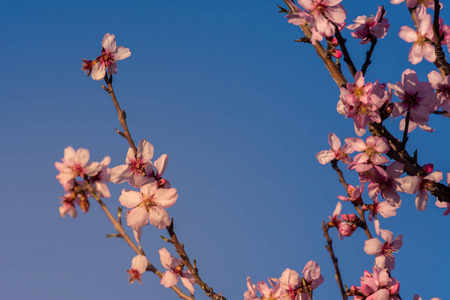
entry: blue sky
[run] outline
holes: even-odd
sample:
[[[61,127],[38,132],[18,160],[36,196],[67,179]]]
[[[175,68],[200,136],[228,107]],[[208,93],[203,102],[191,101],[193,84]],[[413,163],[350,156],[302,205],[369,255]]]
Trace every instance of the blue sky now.
[[[127,113],[129,127],[136,143],[145,138],[154,145],[156,157],[166,152],[170,157],[166,175],[180,195],[177,204],[167,211],[175,220],[175,229],[191,258],[196,260],[202,278],[229,299],[242,299],[248,275],[255,282],[279,276],[286,267],[300,271],[309,260],[318,261],[326,281],[315,293],[315,299],[337,299],[338,290],[321,231],[321,221],[331,215],[339,196],[345,193],[330,166],[320,166],[314,156],[318,151],[328,149],[327,136],[331,130],[342,139],[355,136],[352,122],[335,112],[339,91],[310,45],[293,43],[302,36],[299,28],[287,23],[272,1],[128,1],[108,1],[27,1],[2,3],[0,11],[3,56],[1,127],[2,144],[0,157],[2,190],[0,220],[3,242],[0,248],[0,288],[5,299],[178,299],[175,294],[162,286],[152,273],[144,274],[143,285],[127,283],[127,273],[134,253],[122,240],[104,238],[115,231],[96,203],[91,200],[91,211],[74,219],[59,217],[58,208],[63,191],[55,177],[54,162],[61,159],[66,146],[89,148],[92,160],[97,161],[108,155],[112,160],[111,167],[124,163],[128,144],[114,130],[120,126],[110,99],[97,82],[85,76],[81,70],[81,58],[93,59],[100,53],[102,36],[108,32],[115,35],[118,45],[130,48],[132,56],[119,63],[114,85],[119,101]],[[403,235],[404,246],[396,256],[396,267],[392,275],[401,282],[400,292],[403,299],[411,299],[416,292],[426,299],[433,297],[450,298],[446,282],[449,264],[446,258],[450,249],[448,220],[430,197],[427,212],[416,212],[413,197],[407,195],[395,218],[381,220],[382,227]],[[391,27],[385,39],[379,41],[365,80],[397,83],[406,68],[417,70],[421,81],[434,68],[426,61],[412,67],[407,58],[410,45],[397,37],[401,25],[412,26],[405,4],[394,6],[385,1],[370,1],[352,8],[352,1],[344,1],[348,24],[360,14],[375,15],[378,4],[385,4]],[[420,164],[433,163],[437,171],[449,172],[447,119],[432,115],[429,125],[437,130],[432,134],[415,130],[407,145],[409,152],[418,149]],[[364,270],[370,270],[374,260],[363,252],[364,234],[359,229],[352,238],[340,241],[333,231],[334,244],[346,285],[358,285]],[[167,233],[149,226],[144,231],[142,244],[151,262],[162,271],[157,250],[164,246],[174,254],[173,248],[158,237]],[[355,64],[361,67],[368,47],[353,41],[347,29],[344,33]],[[109,185],[113,196],[105,201],[113,212],[117,207],[120,193],[127,185]],[[386,126],[399,137],[398,120],[386,120]],[[347,172],[348,182],[357,184],[356,178]],[[197,299],[207,299],[197,286]],[[351,207],[344,205],[343,213],[353,213]],[[442,10],[444,21],[449,17],[448,10]]]

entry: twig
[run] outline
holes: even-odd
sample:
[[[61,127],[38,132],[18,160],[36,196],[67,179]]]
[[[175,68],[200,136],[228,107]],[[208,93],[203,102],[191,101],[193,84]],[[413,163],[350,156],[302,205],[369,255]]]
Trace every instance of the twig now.
[[[353,63],[345,44],[347,42],[346,41],[342,36],[337,25],[333,24],[335,27],[335,35],[338,41],[344,56],[344,61],[345,61],[350,72],[353,78],[355,76],[357,72],[356,68]]]
[[[340,87],[346,86],[347,82],[346,78],[344,76],[340,70],[333,61],[327,54],[325,50],[322,45],[318,41],[313,46],[315,49],[317,54],[323,61],[332,78],[335,80],[336,84]],[[308,25],[300,25],[300,27],[304,33],[307,38],[310,39],[312,35]],[[296,13],[297,11],[295,7],[291,4],[289,0],[283,0],[289,7],[291,13]]]
[[[444,77],[450,74],[450,67],[447,61],[441,45],[441,38],[439,32],[439,19],[440,7],[439,0],[435,0],[434,3],[434,17],[433,24],[434,38],[434,42],[436,58],[435,65],[439,70],[442,76],[443,77]]]
[[[132,138],[127,126],[126,120],[126,116],[125,111],[121,109],[116,97],[114,91],[112,84],[112,74],[110,78],[109,79],[107,74],[105,77],[105,82],[107,83],[108,87],[108,88],[103,87],[105,91],[107,91],[111,97],[117,111],[119,121],[124,131],[123,135],[122,133],[118,131],[119,134],[126,138],[130,146],[134,151],[135,155],[137,155],[137,149]]]
[[[174,245],[183,263],[188,269],[194,277],[196,283],[204,290],[205,294],[213,300],[226,300],[226,298],[222,296],[215,293],[211,287],[204,283],[198,274],[198,270],[196,266],[192,266],[191,262],[190,262],[189,258],[184,249],[184,245],[179,242],[176,234],[175,233],[173,228],[174,224],[173,219],[170,225],[166,227],[171,239],[171,243]]]
[[[333,249],[332,244],[332,240],[329,236],[328,231],[329,228],[326,225],[324,221],[322,221],[322,226],[323,234],[325,237],[327,242],[326,249],[328,252],[332,260],[335,270],[335,278],[339,287],[341,294],[343,300],[347,300],[348,298],[347,294],[344,287],[338,264],[338,260],[335,255]]]
[[[411,107],[409,105],[407,112],[405,120],[405,124],[404,128],[403,137],[401,145],[401,149],[404,150],[405,150],[406,144],[408,139],[407,135],[408,135],[409,128],[410,114],[410,109]]]
[[[360,227],[364,230],[368,239],[371,239],[372,237],[371,233],[367,225],[366,219],[365,218],[364,211],[360,208],[359,203],[364,203],[360,195],[359,199],[355,200],[356,201],[351,201],[354,206],[356,211],[357,211],[361,221],[360,223]],[[339,168],[337,164],[338,161],[335,159],[331,161],[332,168],[337,172],[339,178],[339,182],[344,186],[346,190],[348,195],[350,196],[348,190],[348,183],[346,182],[342,172]]]

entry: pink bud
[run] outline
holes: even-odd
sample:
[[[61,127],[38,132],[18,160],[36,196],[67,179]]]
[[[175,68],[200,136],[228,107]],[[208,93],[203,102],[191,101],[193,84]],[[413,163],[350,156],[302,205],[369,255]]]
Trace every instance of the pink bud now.
[[[337,58],[341,58],[342,56],[342,52],[340,50],[333,48],[330,52],[332,56],[336,57]]]
[[[427,164],[423,166],[423,170],[425,171],[427,175],[432,173],[433,171],[434,165],[432,164]]]
[[[159,187],[160,186],[164,186],[166,182],[166,180],[162,178],[160,179],[159,179],[157,183]]]
[[[354,214],[343,214],[341,215],[342,219],[343,219],[347,222],[353,223],[359,220],[359,218]]]
[[[340,223],[338,227],[339,233],[343,236],[349,237],[353,234],[354,230],[353,230],[352,226],[351,226],[347,223]]]
[[[399,283],[397,283],[395,284],[388,289],[390,293],[390,295],[396,295],[399,291]]]

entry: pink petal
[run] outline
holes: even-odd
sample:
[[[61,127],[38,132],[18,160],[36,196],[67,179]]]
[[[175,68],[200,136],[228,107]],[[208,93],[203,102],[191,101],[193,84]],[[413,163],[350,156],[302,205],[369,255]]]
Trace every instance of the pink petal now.
[[[124,206],[128,208],[133,208],[140,204],[142,201],[140,193],[136,191],[129,190],[123,189],[119,198],[120,203]]]
[[[335,154],[334,151],[330,150],[325,150],[318,152],[316,155],[316,157],[319,163],[323,165],[331,161],[335,158]]]
[[[141,140],[138,146],[138,152],[137,154],[138,158],[142,158],[143,162],[146,163],[150,162],[153,156],[154,149],[153,147],[147,140],[143,139],[144,140]]]
[[[146,270],[148,263],[146,256],[139,254],[132,259],[132,264],[131,268],[136,270],[141,274],[143,274]]]
[[[171,222],[168,214],[163,208],[155,206],[153,206],[150,210],[149,215],[149,219],[151,224],[156,227],[160,229],[164,229],[165,227],[169,226]]]
[[[383,248],[383,243],[379,240],[377,238],[373,238],[365,241],[364,250],[368,255],[374,255],[382,252]]]
[[[106,33],[103,38],[102,43],[101,43],[103,48],[109,52],[111,52],[115,51],[116,47],[116,45],[115,36],[108,33]]]
[[[411,28],[407,26],[402,26],[399,33],[399,37],[409,43],[413,43],[413,42],[417,41],[418,37],[417,32]]]
[[[143,207],[136,207],[128,212],[127,219],[127,225],[131,227],[134,230],[138,230],[144,226],[148,224],[148,215],[146,209]]]
[[[173,206],[176,202],[178,197],[177,190],[174,188],[167,189],[163,188],[160,188],[156,191],[154,201],[159,207],[166,208]]]
[[[194,294],[194,288],[192,282],[191,284],[191,280],[193,281],[194,279],[192,275],[188,271],[184,271],[180,277],[181,280],[184,286],[188,289],[191,294]]]
[[[114,58],[117,60],[122,60],[130,56],[131,54],[130,50],[129,49],[122,46],[118,46],[114,55]]]
[[[177,284],[179,279],[179,276],[171,270],[168,270],[164,272],[160,282],[164,287],[168,288],[173,286]]]
[[[128,165],[120,165],[111,169],[110,176],[110,181],[117,184],[117,183],[121,183],[126,181],[132,178],[132,174],[131,170]]]
[[[166,169],[168,160],[168,156],[166,154],[162,154],[154,163],[155,169],[156,169],[156,173],[157,177],[161,177],[164,173]]]

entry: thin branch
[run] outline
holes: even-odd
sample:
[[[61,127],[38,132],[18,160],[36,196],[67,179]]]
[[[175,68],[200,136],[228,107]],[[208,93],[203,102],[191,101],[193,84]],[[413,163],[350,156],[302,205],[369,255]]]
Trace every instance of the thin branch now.
[[[130,146],[134,151],[135,154],[137,154],[137,149],[132,138],[127,126],[126,120],[126,116],[125,111],[121,109],[116,97],[114,91],[112,84],[112,74],[110,78],[109,79],[107,74],[105,77],[105,82],[107,83],[108,87],[108,88],[104,87],[103,86],[104,90],[108,92],[112,99],[114,104],[117,111],[119,121],[121,125],[124,130],[124,134],[118,131],[119,134],[126,138]]]
[[[410,119],[410,111],[411,107],[409,105],[407,112],[405,120],[405,124],[403,133],[403,137],[401,145],[401,149],[404,150],[405,150],[406,145],[408,138],[409,125]]]
[[[346,78],[344,76],[341,71],[334,62],[327,54],[325,50],[322,45],[318,41],[313,46],[315,49],[317,54],[323,61],[325,65],[331,76],[338,86],[341,87],[346,86],[347,82]],[[311,39],[312,34],[308,26],[309,25],[300,25],[300,27],[308,39]],[[290,10],[290,13],[297,13],[296,9],[289,0],[283,0],[288,6]]]
[[[335,27],[335,35],[338,41],[344,56],[344,61],[345,61],[350,72],[353,78],[355,76],[357,72],[356,68],[353,63],[345,44],[346,43],[346,39],[343,38],[341,34],[337,25],[333,24]]]
[[[328,252],[332,260],[335,270],[335,278],[339,287],[341,294],[343,300],[347,300],[348,298],[347,294],[344,287],[338,264],[338,260],[334,253],[332,245],[332,240],[329,235],[328,233],[328,229],[330,229],[326,225],[324,221],[322,221],[322,226],[323,234],[325,237],[327,242],[326,249]]]
[[[436,58],[435,65],[439,70],[443,78],[450,74],[450,67],[447,61],[441,45],[441,38],[439,33],[440,29],[439,24],[439,19],[440,7],[439,0],[435,0],[434,3],[434,17],[433,24],[434,38],[434,42]]]
[[[354,206],[356,211],[357,211],[361,221],[360,226],[364,231],[368,239],[371,239],[372,237],[371,233],[367,225],[367,223],[365,217],[364,211],[360,208],[359,203],[363,203],[363,201],[361,197],[358,198],[360,199],[353,201],[351,201]],[[339,168],[337,164],[338,161],[335,159],[331,161],[332,168],[337,172],[339,178],[339,182],[344,186],[346,190],[348,195],[350,196],[348,190],[348,184],[345,180],[344,176],[342,172]]]
[[[199,276],[197,267],[192,265],[187,254],[184,249],[184,245],[179,242],[176,234],[175,233],[173,228],[174,224],[172,219],[171,225],[166,227],[171,239],[171,242],[175,247],[183,263],[188,269],[194,277],[196,283],[204,290],[205,294],[213,300],[226,300],[226,298],[222,296],[215,293],[212,288],[207,285]]]

